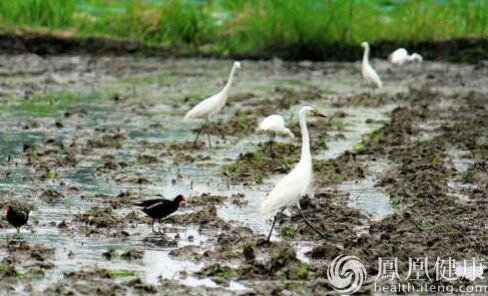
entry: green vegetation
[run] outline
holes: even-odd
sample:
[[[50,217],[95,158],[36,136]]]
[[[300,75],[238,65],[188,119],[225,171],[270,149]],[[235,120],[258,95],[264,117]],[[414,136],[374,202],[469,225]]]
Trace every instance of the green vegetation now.
[[[17,271],[13,265],[4,264],[0,264],[0,278],[9,277],[18,277],[22,275],[23,274],[18,271],[18,269]]]
[[[29,113],[40,116],[44,116],[65,110],[74,103],[80,105],[82,105],[92,101],[104,98],[108,98],[112,95],[95,92],[88,93],[65,91],[58,92],[34,96],[30,99],[22,102],[21,105],[14,107],[22,112]]]
[[[391,195],[390,196],[390,203],[392,207],[396,208],[400,206],[403,202],[404,200],[403,196],[398,195],[394,194],[393,194]]]
[[[308,265],[306,263],[302,263],[298,272],[297,273],[298,278],[304,280],[308,279],[309,275]]]
[[[50,30],[70,32],[76,36],[91,36],[96,35],[136,40],[149,44],[221,55],[255,53],[268,50],[304,50],[312,48],[323,49],[332,44],[357,45],[361,40],[378,41],[402,41],[415,42],[446,39],[460,37],[483,37],[488,33],[488,1],[480,0],[428,0],[424,1],[408,0],[288,0],[248,1],[232,0],[210,1],[173,0],[159,1],[137,0],[114,1],[94,0],[17,0],[13,1],[0,1],[0,26],[10,29],[27,28],[41,28]]]
[[[122,269],[113,269],[109,271],[110,274],[115,277],[130,277],[135,275],[135,272],[133,271]]]
[[[287,240],[292,240],[296,237],[296,233],[297,235],[296,229],[290,227],[286,227],[286,226],[281,229],[281,233],[284,239]]]

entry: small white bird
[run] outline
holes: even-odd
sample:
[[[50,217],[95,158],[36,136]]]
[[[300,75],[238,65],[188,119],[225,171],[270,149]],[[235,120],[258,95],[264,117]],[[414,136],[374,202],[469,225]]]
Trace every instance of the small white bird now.
[[[369,63],[369,55],[370,47],[368,43],[366,42],[362,42],[361,45],[364,49],[364,51],[362,63],[362,74],[364,79],[369,83],[375,84],[378,88],[382,88],[383,84],[380,78],[377,73],[374,69]]]
[[[272,153],[272,144],[276,135],[279,134],[286,134],[292,139],[294,139],[294,135],[289,128],[286,128],[285,123],[283,117],[279,115],[273,114],[263,119],[259,124],[256,130],[258,132],[262,132],[270,135],[270,144],[269,148]]]
[[[199,103],[189,111],[185,114],[184,120],[195,119],[205,119],[206,122],[199,130],[194,141],[196,143],[200,134],[208,123],[210,117],[220,112],[226,103],[228,96],[229,91],[234,77],[235,70],[241,67],[241,62],[235,61],[229,75],[228,81],[222,90],[218,93],[204,100]],[[211,146],[210,140],[210,136],[207,132],[209,146]]]
[[[416,53],[409,55],[407,50],[403,48],[400,48],[396,50],[391,54],[390,53],[389,59],[392,64],[401,65],[402,65],[406,62],[416,61],[421,62],[423,61],[423,57],[420,55]]]
[[[299,200],[306,192],[312,180],[312,158],[310,150],[310,142],[309,135],[306,123],[306,113],[310,112],[314,115],[325,117],[326,116],[319,113],[311,107],[305,106],[300,109],[299,114],[299,120],[302,136],[302,147],[300,160],[293,170],[280,181],[268,195],[262,203],[259,210],[262,213],[269,213],[278,210],[284,210],[287,206],[297,205],[307,225],[313,229],[323,237],[324,237],[319,231],[308,222],[301,210]],[[267,240],[269,241],[276,222],[276,214]]]

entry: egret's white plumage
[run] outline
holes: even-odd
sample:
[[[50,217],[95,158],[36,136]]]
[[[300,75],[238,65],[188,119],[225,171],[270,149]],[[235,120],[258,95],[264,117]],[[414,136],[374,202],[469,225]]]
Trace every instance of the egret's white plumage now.
[[[368,82],[374,84],[379,88],[380,88],[384,85],[383,84],[380,78],[374,68],[370,65],[369,60],[370,45],[366,42],[362,42],[361,45],[364,49],[364,51],[362,63],[362,74],[364,79]]]
[[[241,67],[240,62],[235,61],[229,75],[228,81],[222,90],[218,93],[204,100],[199,103],[189,111],[185,114],[184,120],[193,119],[207,119],[221,111],[225,104],[228,97],[228,95],[234,76],[235,70]]]
[[[402,65],[406,62],[415,61],[421,62],[423,61],[423,57],[419,54],[415,53],[409,55],[407,50],[403,48],[400,48],[396,50],[391,54],[390,53],[389,59],[392,64],[401,65]]]
[[[256,130],[256,131],[271,134],[285,134],[289,135],[292,139],[294,138],[294,134],[285,126],[285,122],[282,116],[274,114],[263,119],[259,124]]]
[[[302,147],[300,160],[293,170],[280,181],[268,195],[262,203],[259,209],[261,213],[269,213],[283,208],[288,206],[297,205],[299,206],[298,202],[303,195],[305,194],[312,179],[312,159],[310,151],[310,143],[308,130],[306,124],[306,113],[314,109],[305,105],[299,112],[299,120],[302,136]]]

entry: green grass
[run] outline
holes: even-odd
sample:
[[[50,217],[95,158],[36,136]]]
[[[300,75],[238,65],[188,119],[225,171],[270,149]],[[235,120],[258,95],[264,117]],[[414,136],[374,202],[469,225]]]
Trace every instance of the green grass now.
[[[193,49],[197,51],[222,55],[233,53],[253,53],[266,50],[293,48],[324,48],[331,44],[357,45],[360,41],[367,40],[371,42],[380,41],[416,42],[448,39],[459,37],[485,37],[488,31],[488,1],[482,0],[402,0],[277,0],[257,1],[224,0],[218,1],[174,0],[158,1],[136,0],[115,1],[95,0],[18,0],[14,1],[0,1],[0,26],[12,29],[23,28],[46,28],[50,30],[71,32],[77,36],[100,35],[119,38],[126,38],[164,47]]]
[[[122,269],[113,269],[109,271],[112,276],[117,277],[130,277],[135,275],[135,272],[133,271]]]
[[[39,95],[34,97],[29,100],[23,102],[15,109],[23,112],[33,114],[33,115],[44,116],[55,113],[59,111],[66,110],[68,106],[73,106],[73,104],[80,104],[88,102],[92,100],[100,99],[103,95],[99,93],[89,93],[87,94],[64,91],[61,92],[54,93],[43,95]]]

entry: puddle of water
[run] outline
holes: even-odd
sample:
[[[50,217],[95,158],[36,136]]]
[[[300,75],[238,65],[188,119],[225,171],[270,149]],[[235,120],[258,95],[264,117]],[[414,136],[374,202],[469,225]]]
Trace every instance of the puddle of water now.
[[[387,105],[380,108],[367,108],[363,107],[347,108],[342,108],[338,109],[334,108],[330,109],[331,113],[339,112],[343,112],[347,115],[344,119],[345,129],[339,132],[331,132],[330,135],[331,140],[326,142],[328,149],[319,155],[313,156],[317,159],[322,159],[326,160],[338,157],[346,151],[352,149],[363,140],[363,136],[372,132],[381,127],[381,124],[368,122],[368,119],[373,119],[377,121],[381,121],[388,120],[388,118],[385,114],[393,109],[397,105]],[[337,134],[341,134],[341,137],[336,139]]]
[[[474,163],[473,159],[467,157],[470,152],[461,150],[455,148],[451,148],[448,152],[455,169],[460,175],[464,174]],[[459,177],[454,177],[453,179],[449,180],[447,184],[450,190],[449,194],[454,197],[458,198],[461,202],[468,202],[472,199],[465,193],[468,191],[475,188],[477,186],[474,184],[470,184],[462,182]]]
[[[380,220],[394,211],[390,204],[390,200],[388,196],[376,187],[376,182],[373,178],[369,177],[358,181],[348,181],[344,182],[338,186],[339,190],[349,193],[350,197],[349,206],[359,209],[370,215],[375,220]]]
[[[474,160],[468,157],[467,156],[469,152],[470,151],[465,151],[453,148],[448,151],[449,156],[450,156],[454,166],[456,170],[460,173],[465,173],[468,169],[468,168],[474,164]]]

